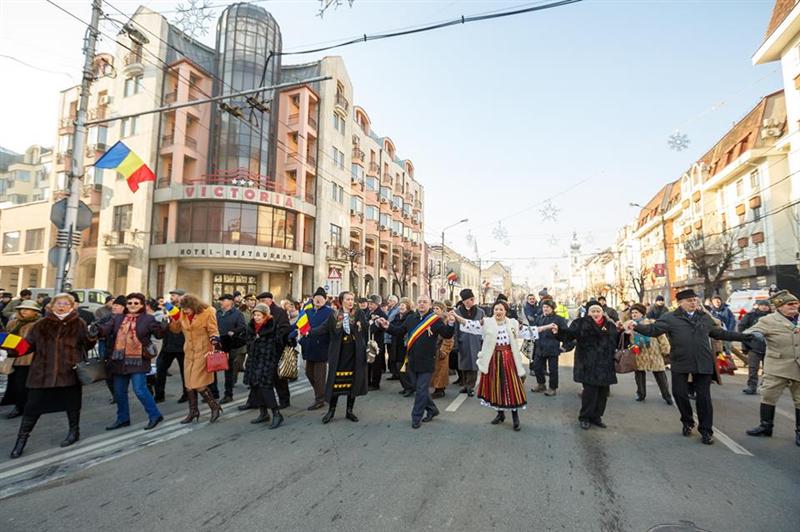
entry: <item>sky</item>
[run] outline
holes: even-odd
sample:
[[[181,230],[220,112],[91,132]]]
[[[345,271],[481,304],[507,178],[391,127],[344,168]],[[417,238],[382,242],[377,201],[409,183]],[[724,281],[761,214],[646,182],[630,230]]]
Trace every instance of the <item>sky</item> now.
[[[441,229],[467,217],[470,221],[446,231],[446,244],[475,259],[475,241],[481,259],[501,259],[518,279],[537,287],[546,285],[575,232],[585,254],[612,244],[617,230],[638,214],[629,202],[645,203],[666,183],[676,179],[765,95],[782,88],[778,63],[754,67],[750,58],[762,41],[774,1],[770,0],[585,0],[580,3],[518,16],[449,27],[443,30],[353,45],[327,53],[342,56],[354,87],[354,103],[365,108],[377,133],[392,138],[401,158],[410,158],[426,191],[425,238],[430,243],[441,242]],[[0,146],[22,152],[30,144],[55,144],[58,91],[77,83],[82,63],[81,45],[85,27],[43,0],[0,0],[0,142]],[[271,12],[281,27],[285,50],[303,50],[317,44],[540,2],[511,1],[359,0],[317,17],[318,0],[272,0],[255,2]],[[141,4],[174,19],[179,2],[114,0],[111,4],[130,14]],[[91,0],[53,0],[88,22]],[[667,139],[676,130],[689,136],[689,148],[680,152],[669,149]],[[310,61],[321,56],[313,54],[284,59],[285,63]],[[212,46],[217,8],[208,35],[199,39]],[[106,21],[100,28],[112,35],[114,26]],[[111,47],[106,37],[100,49]]]

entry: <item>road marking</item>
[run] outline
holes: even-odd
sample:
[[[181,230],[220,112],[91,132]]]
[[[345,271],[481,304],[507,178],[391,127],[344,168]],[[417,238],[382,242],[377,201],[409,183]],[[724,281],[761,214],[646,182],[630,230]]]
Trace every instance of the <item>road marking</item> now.
[[[459,394],[459,396],[455,398],[445,410],[449,412],[455,412],[467,398],[467,394]]]
[[[748,456],[754,456],[753,454],[743,447],[736,442],[731,438],[724,433],[720,431],[715,427],[711,426],[717,439],[726,446],[733,452],[736,454]]]
[[[165,434],[176,428],[180,429],[186,426],[178,424],[185,414],[181,414],[163,423],[157,428],[147,432],[139,430],[130,430],[124,434],[109,438],[105,433],[86,440],[92,440],[91,444],[77,446],[66,452],[59,452],[60,448],[50,449],[30,456],[28,460],[22,463],[15,461],[7,462],[0,470],[0,481],[4,480],[42,466],[57,462],[63,462],[77,456],[84,457],[88,454],[102,448],[105,452],[111,447],[126,443],[130,440],[146,439]],[[298,395],[308,391],[312,388],[308,383],[304,382],[290,389],[290,394]],[[243,411],[235,410],[230,414],[223,413],[222,419],[231,419],[249,411]],[[231,408],[244,403],[246,399],[241,399],[226,404],[225,407]],[[193,430],[207,425],[194,422],[189,430]]]
[[[786,418],[791,420],[795,420],[795,416],[791,414],[782,408],[776,407],[775,409],[778,414]]]

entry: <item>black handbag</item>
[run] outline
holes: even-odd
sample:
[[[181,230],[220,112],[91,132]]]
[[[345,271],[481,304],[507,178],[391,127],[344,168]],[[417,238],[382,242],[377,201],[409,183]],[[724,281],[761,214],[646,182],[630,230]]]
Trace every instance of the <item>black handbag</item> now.
[[[458,355],[459,353],[457,348],[455,348],[450,351],[449,356],[449,370],[458,370]]]
[[[84,358],[73,367],[80,383],[85,386],[102,380],[106,380],[108,376],[106,366],[106,360],[99,358]]]

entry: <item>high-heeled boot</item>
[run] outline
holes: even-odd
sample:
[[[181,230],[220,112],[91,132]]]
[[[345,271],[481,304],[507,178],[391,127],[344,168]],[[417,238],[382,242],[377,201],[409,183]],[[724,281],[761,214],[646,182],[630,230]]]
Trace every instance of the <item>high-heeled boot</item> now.
[[[491,424],[496,425],[501,423],[505,421],[505,413],[502,411],[498,411],[496,416],[491,422]]]
[[[223,410],[208,388],[199,391],[200,394],[208,405],[211,411],[209,422],[212,423],[218,420]]]
[[[512,412],[513,430],[515,431],[519,431],[520,429],[520,422],[519,417],[518,410],[514,409]]]
[[[353,412],[354,405],[355,401],[355,397],[351,396],[347,396],[346,418],[353,422],[358,422],[359,420],[357,416]]]
[[[20,457],[23,453],[25,447],[29,437],[38,419],[38,416],[33,416],[23,415],[15,445],[9,457],[13,459]]]
[[[180,421],[180,424],[188,424],[194,421],[199,421],[198,397],[196,390],[188,390],[184,393],[186,393],[187,400],[189,404],[189,411],[187,417]]]
[[[322,421],[323,424],[327,424],[333,419],[335,415],[336,407],[338,400],[338,396],[334,396],[329,403],[329,407],[327,413],[323,416]]]
[[[60,444],[61,447],[66,447],[70,446],[78,441],[80,436],[79,432],[80,410],[72,410],[67,412],[69,427],[68,435]]]
[[[269,429],[275,429],[279,427],[283,423],[284,419],[283,415],[281,414],[280,409],[276,408],[272,410],[273,415],[271,424]]]

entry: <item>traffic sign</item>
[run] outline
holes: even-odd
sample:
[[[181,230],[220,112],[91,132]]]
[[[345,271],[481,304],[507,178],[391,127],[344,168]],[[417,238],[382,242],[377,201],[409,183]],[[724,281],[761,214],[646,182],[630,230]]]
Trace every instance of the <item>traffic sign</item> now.
[[[67,205],[67,198],[63,198],[52,205],[50,216],[51,222],[59,228],[62,228],[66,217]],[[90,227],[92,222],[92,211],[83,201],[79,202],[78,213],[76,224],[76,230],[80,232]]]

